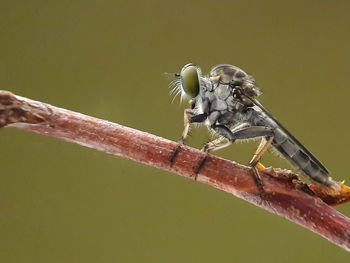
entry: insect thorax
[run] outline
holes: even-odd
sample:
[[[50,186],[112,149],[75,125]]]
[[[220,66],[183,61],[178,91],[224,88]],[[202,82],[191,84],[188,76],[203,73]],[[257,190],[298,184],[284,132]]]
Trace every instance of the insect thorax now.
[[[244,81],[239,84],[239,86],[230,85],[225,83],[219,82],[215,82],[207,78],[201,78],[201,84],[200,93],[194,102],[195,102],[195,106],[199,114],[201,113],[205,113],[208,115],[206,123],[209,127],[214,124],[219,124],[226,125],[229,127],[234,126],[239,123],[243,121],[247,121],[252,116],[247,109],[251,106],[251,102],[244,97],[239,94],[239,89],[242,88]]]
[[[255,86],[255,82],[253,77],[249,75],[241,69],[235,66],[227,64],[223,64],[215,66],[211,69],[209,77],[212,82],[223,84],[228,84],[233,87],[239,88],[247,95],[251,97],[255,97],[260,95],[259,89]]]
[[[259,89],[255,87],[253,78],[236,66],[225,64],[221,64],[212,68],[208,77],[199,77],[200,88],[199,95],[192,100],[194,106],[198,114],[206,114],[207,118],[205,124],[209,126],[216,124],[225,125],[230,128],[243,122],[251,122],[252,112],[249,108],[253,106],[250,98],[253,98],[260,95]]]

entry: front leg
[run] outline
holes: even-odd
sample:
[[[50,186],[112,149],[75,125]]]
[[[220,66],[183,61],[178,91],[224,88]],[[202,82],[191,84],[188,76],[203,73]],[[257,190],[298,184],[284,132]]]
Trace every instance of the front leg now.
[[[185,109],[184,114],[184,128],[180,142],[182,145],[188,136],[189,129],[191,124],[194,123],[200,123],[204,122],[207,118],[207,114],[206,113],[195,115],[195,113],[193,109]],[[191,116],[191,118],[188,117]]]
[[[181,145],[184,144],[185,141],[188,136],[189,128],[191,123],[199,123],[203,122],[207,119],[207,115],[206,113],[195,115],[195,111],[192,109],[185,109],[184,114],[184,129],[182,135],[182,136],[179,142],[180,144],[175,150],[170,157],[169,160],[170,166],[173,163],[181,148]],[[192,116],[191,117],[191,118],[188,117]]]
[[[185,109],[184,114],[184,128],[180,142],[181,143],[183,144],[187,137],[191,122],[192,123],[201,123],[205,121],[207,119],[209,112],[210,107],[210,103],[208,99],[203,99],[201,103],[201,108],[203,109],[203,113],[195,115],[195,111],[194,109],[196,105],[196,101],[193,101],[192,108],[190,109]],[[191,118],[188,117],[192,116],[191,117]]]
[[[183,144],[186,139],[188,135],[189,129],[191,123],[190,122],[189,116],[193,116],[195,114],[193,109],[185,109],[184,112],[184,127],[181,138],[179,142],[182,144]]]

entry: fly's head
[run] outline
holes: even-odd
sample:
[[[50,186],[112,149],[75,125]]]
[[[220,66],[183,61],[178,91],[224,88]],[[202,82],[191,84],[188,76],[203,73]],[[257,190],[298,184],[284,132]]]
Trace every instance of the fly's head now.
[[[175,100],[176,96],[180,94],[181,98],[181,100],[185,98],[192,100],[198,96],[200,92],[201,71],[199,67],[198,67],[193,64],[186,64],[182,69],[180,73],[181,74],[175,74],[176,79],[170,83],[170,87],[172,87],[170,94],[175,94],[174,98]]]

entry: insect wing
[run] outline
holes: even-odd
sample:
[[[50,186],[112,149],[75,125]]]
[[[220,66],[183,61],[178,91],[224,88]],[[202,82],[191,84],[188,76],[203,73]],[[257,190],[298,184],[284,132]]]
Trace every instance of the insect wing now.
[[[240,79],[248,76],[243,70],[235,66],[228,64],[220,64],[211,68],[210,73],[210,78],[213,80],[219,80],[222,82],[227,83],[233,80]]]
[[[252,103],[256,106],[270,118],[274,121],[281,130],[288,136],[290,140],[292,140],[294,144],[295,144],[320,168],[324,173],[328,175],[329,173],[328,171],[316,157],[299,142],[283,125],[276,119],[262,106],[260,102],[259,102],[255,99],[249,97],[245,95],[248,99],[252,101]]]

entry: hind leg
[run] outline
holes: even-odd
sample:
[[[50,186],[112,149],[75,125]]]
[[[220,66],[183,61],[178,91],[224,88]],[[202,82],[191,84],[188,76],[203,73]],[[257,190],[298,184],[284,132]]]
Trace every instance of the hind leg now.
[[[264,168],[264,167],[260,162],[261,159],[263,155],[272,143],[274,137],[273,135],[269,136],[271,137],[263,138],[254,155],[250,163],[254,177],[254,179],[259,191],[259,195],[264,199],[264,191],[263,186],[261,182],[261,178],[259,172],[259,168]]]

